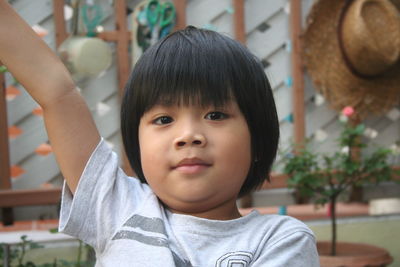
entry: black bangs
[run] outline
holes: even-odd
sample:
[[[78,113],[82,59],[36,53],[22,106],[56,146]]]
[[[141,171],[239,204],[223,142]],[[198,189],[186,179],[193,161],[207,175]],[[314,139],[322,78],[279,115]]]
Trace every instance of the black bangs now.
[[[154,105],[158,104],[171,105],[176,104],[181,105],[222,106],[228,101],[235,97],[232,91],[233,80],[232,79],[232,70],[226,67],[231,65],[231,59],[226,53],[226,47],[215,46],[215,43],[221,43],[214,39],[222,38],[210,32],[203,32],[194,36],[190,34],[191,26],[184,30],[171,35],[166,38],[158,44],[148,49],[136,65],[142,71],[133,73],[135,81],[133,87],[137,94],[137,104],[141,107],[139,111],[142,115]],[[212,38],[205,38],[204,34],[209,34]]]

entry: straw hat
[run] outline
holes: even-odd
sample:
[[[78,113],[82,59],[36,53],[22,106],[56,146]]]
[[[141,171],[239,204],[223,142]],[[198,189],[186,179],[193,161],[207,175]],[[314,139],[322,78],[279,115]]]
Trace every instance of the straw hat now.
[[[382,113],[399,103],[400,93],[400,25],[399,10],[395,7],[400,7],[400,0],[318,0],[314,4],[308,17],[306,30],[303,36],[304,51],[303,49],[304,62],[316,88],[327,100],[334,109],[340,111],[346,106],[351,106],[355,108],[361,118],[371,113],[378,114]]]

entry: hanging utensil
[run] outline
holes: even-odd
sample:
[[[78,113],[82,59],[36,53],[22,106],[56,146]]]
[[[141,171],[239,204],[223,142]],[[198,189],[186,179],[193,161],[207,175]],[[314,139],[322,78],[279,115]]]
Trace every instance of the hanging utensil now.
[[[80,8],[80,0],[72,0],[71,4],[73,8],[72,29],[72,33],[57,49],[59,56],[70,72],[74,80],[78,81],[83,78],[97,76],[108,68],[111,64],[112,55],[111,50],[107,43],[96,37],[87,37],[78,35],[79,12]]]

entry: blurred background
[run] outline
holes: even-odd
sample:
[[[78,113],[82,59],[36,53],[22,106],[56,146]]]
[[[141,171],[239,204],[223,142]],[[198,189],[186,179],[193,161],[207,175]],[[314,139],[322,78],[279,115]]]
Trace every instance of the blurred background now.
[[[338,146],[336,141],[341,131],[340,112],[331,108],[328,101],[315,89],[310,77],[302,64],[301,49],[301,37],[306,25],[306,18],[313,4],[314,0],[189,0],[183,1],[175,0],[176,18],[175,29],[190,25],[223,33],[244,43],[260,60],[271,83],[277,107],[281,130],[280,151],[276,163],[281,162],[293,142],[309,139],[316,150],[322,153],[336,151]],[[104,56],[104,67],[94,75],[75,75],[77,84],[89,106],[101,134],[120,156],[121,163],[129,173],[129,168],[125,163],[119,128],[119,115],[120,95],[130,69],[143,48],[136,40],[142,30],[138,22],[141,0],[96,0],[80,2],[81,15],[77,25],[73,27],[74,1],[44,0],[10,0],[9,2],[15,9],[36,31],[55,52],[75,28],[77,35],[84,35],[90,31],[95,34],[87,38],[101,38],[107,47]],[[1,235],[18,230],[30,230],[31,223],[46,220],[50,228],[57,226],[60,192],[63,179],[51,150],[46,133],[40,108],[14,78],[5,70],[4,75],[4,91],[0,114],[2,137],[0,164],[1,170],[0,206],[2,210],[0,218],[3,223],[15,226],[0,226],[0,243],[7,241]],[[354,201],[350,203],[348,194],[341,200],[349,205],[338,211],[338,240],[373,244],[387,249],[395,260],[390,266],[400,266],[400,202],[395,202],[400,196],[400,186],[395,182],[385,182],[378,185],[369,185],[359,188]],[[325,208],[316,210],[311,203],[301,205],[293,189],[287,187],[286,177],[282,176],[283,168],[280,164],[275,164],[272,185],[265,185],[261,190],[239,201],[243,208],[261,207],[262,212],[288,214],[303,220],[313,229],[319,241],[330,239],[329,217]],[[362,120],[365,126],[362,142],[369,145],[370,150],[380,147],[390,148],[393,152],[388,160],[391,166],[400,166],[400,102],[380,115],[370,115]],[[387,212],[381,209],[371,214],[371,200],[393,198],[395,207]],[[19,229],[15,227],[20,221],[29,222]],[[82,12],[86,6],[86,20]]]

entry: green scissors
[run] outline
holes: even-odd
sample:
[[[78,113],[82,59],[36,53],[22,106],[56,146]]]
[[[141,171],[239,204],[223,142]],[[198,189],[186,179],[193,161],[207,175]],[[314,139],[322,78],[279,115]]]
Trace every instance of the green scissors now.
[[[157,0],[150,0],[145,8],[146,16],[149,27],[151,31],[151,38],[150,45],[154,44],[160,38],[168,34],[172,29],[175,23],[176,11],[174,6],[171,2],[167,2],[161,3]]]
[[[100,5],[92,4],[86,4],[82,6],[82,10],[83,20],[86,26],[88,31],[87,36],[92,37],[96,36],[97,35],[96,31],[96,27],[99,25],[103,18],[103,14],[102,9]]]

